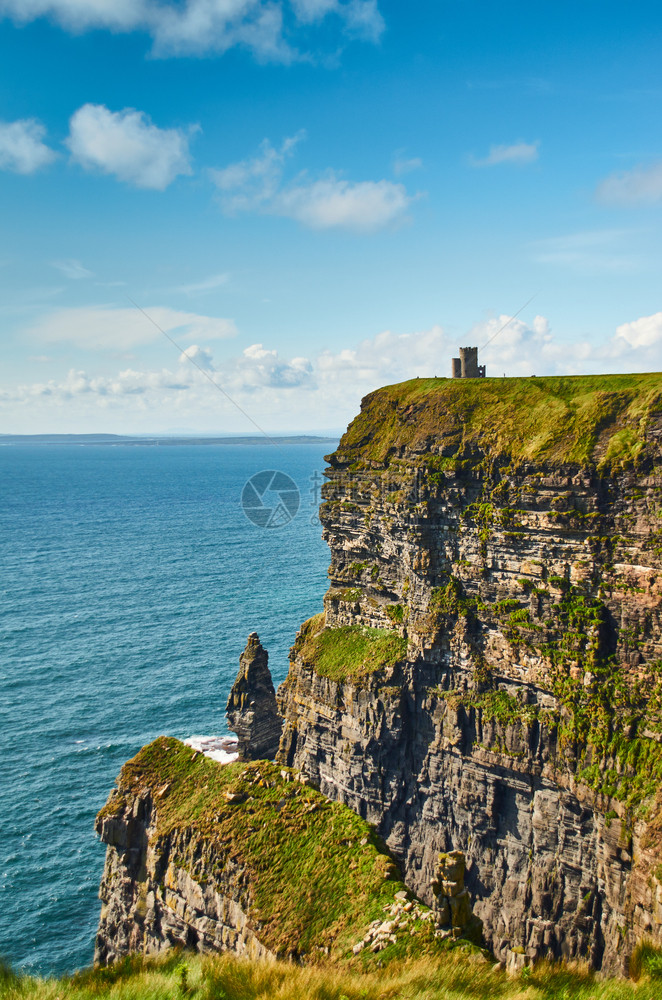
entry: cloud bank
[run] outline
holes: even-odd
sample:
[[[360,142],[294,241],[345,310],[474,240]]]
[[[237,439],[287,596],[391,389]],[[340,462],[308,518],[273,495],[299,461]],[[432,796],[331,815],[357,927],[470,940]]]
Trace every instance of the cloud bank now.
[[[170,366],[156,370],[127,367],[113,375],[97,376],[76,368],[62,378],[22,385],[0,392],[0,413],[11,415],[13,428],[80,430],[82,419],[93,428],[134,432],[183,426],[214,432],[250,432],[253,428],[209,381],[208,374],[255,420],[271,432],[298,429],[302,431],[344,426],[358,411],[361,398],[377,387],[410,378],[449,375],[451,357],[457,353],[458,339],[482,346],[511,318],[504,313],[480,322],[458,338],[436,325],[427,330],[402,334],[386,330],[349,348],[322,352],[312,357],[281,357],[277,350],[257,342],[231,357],[217,361],[204,336],[220,320],[151,309],[171,329],[187,330],[193,342]],[[662,370],[662,312],[623,323],[600,345],[579,338],[571,342],[555,337],[546,316],[536,316],[528,323],[516,317],[480,355],[490,377],[516,376]],[[117,338],[119,324],[109,325],[92,337],[82,335],[83,324],[79,323],[78,333],[68,334],[76,342],[106,347],[134,346],[153,334],[135,329]],[[50,343],[72,327],[62,319],[43,340]]]
[[[222,54],[235,47],[247,48],[258,60],[287,63],[301,57],[292,39],[304,29],[317,26],[330,17],[346,37],[376,43],[384,32],[384,22],[375,0],[219,0],[184,0],[178,3],[159,0],[0,0],[0,16],[11,18],[18,26],[41,18],[48,18],[67,31],[79,33],[101,28],[114,32],[145,32],[152,38],[152,55],[159,57]]]
[[[234,322],[230,319],[220,318],[179,311],[160,306],[146,307],[145,314],[135,307],[121,308],[109,306],[84,308],[63,308],[47,314],[24,332],[27,337],[41,344],[72,344],[84,350],[125,351],[156,341],[163,335],[158,328],[172,334],[178,339],[207,341],[235,336],[237,332]]]

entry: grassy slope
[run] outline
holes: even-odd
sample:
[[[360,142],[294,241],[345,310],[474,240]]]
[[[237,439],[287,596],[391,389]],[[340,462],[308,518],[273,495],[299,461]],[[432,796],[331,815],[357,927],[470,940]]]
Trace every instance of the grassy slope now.
[[[341,440],[337,455],[350,462],[383,461],[404,446],[421,453],[429,452],[461,458],[473,450],[490,451],[493,457],[506,454],[516,461],[538,461],[549,465],[599,463],[627,464],[635,460],[642,448],[649,415],[662,411],[662,373],[646,374],[463,380],[441,379],[418,379],[382,388],[364,398],[362,409]]]
[[[334,628],[324,628],[324,612],[308,620],[302,627],[301,636],[295,645],[296,654],[306,663],[314,667],[317,674],[335,680],[355,680],[406,659],[407,640],[394,631],[386,629],[364,627],[359,625]]]
[[[333,965],[306,967],[290,963],[249,963],[228,955],[207,958],[173,953],[160,960],[129,959],[109,969],[88,970],[67,979],[54,980],[20,979],[0,970],[0,1000],[162,1000],[291,1000],[476,1000],[658,1000],[662,994],[661,956],[649,955],[638,982],[607,980],[598,982],[584,969],[542,964],[513,978],[492,969],[491,965],[457,949],[452,954],[391,963],[379,969],[364,971]]]
[[[247,871],[252,902],[252,919],[263,925],[258,937],[268,948],[281,953],[304,953],[326,946],[336,955],[347,955],[373,919],[385,919],[384,908],[393,904],[395,893],[405,888],[394,863],[370,827],[346,806],[330,802],[315,789],[281,777],[281,770],[291,779],[291,772],[264,761],[221,765],[171,738],[160,737],[123,766],[118,783],[119,795],[105,806],[101,814],[119,812],[125,801],[147,787],[152,791],[157,808],[157,836],[179,829],[202,833],[219,870],[229,857]],[[417,935],[388,946],[399,955],[421,945]],[[242,796],[242,802],[229,804],[226,792]],[[177,860],[195,875],[191,859],[183,858]]]

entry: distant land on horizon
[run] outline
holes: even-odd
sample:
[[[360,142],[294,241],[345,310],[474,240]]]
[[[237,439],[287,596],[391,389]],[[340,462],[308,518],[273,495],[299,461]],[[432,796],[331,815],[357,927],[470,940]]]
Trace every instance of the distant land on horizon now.
[[[194,445],[257,445],[267,443],[283,445],[337,443],[340,436],[315,435],[249,436],[204,436],[200,435],[182,436],[140,436],[105,434],[0,434],[0,446],[18,444],[38,445],[55,444],[161,446]]]

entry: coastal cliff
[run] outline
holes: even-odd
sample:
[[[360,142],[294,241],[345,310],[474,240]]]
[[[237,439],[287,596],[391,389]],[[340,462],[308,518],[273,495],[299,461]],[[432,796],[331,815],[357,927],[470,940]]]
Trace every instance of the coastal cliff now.
[[[385,958],[429,953],[470,929],[479,934],[464,885],[462,859],[437,859],[434,909],[419,903],[401,881],[398,867],[372,829],[347,807],[331,802],[292,772],[267,761],[220,764],[174,739],[161,737],[124,765],[116,786],[97,818],[97,832],[108,846],[101,888],[102,909],[96,942],[95,964],[105,966],[132,953],[153,956],[176,946],[204,953],[227,951],[252,959],[356,959],[364,964],[378,954]]]
[[[227,707],[245,757],[276,752],[276,760],[220,765],[172,740],[159,739],[126,765],[96,827],[108,846],[96,959],[102,965],[134,950],[150,953],[178,944],[268,958],[324,955],[357,961],[374,954],[405,955],[479,928],[498,960],[513,969],[540,957],[582,958],[604,973],[627,973],[630,954],[642,939],[662,948],[662,375],[496,380],[417,380],[370,394],[329,461],[320,515],[332,557],[323,612],[303,625],[292,647],[289,674],[274,697],[265,651],[251,633]]]
[[[376,827],[402,865],[405,882],[430,903],[434,863],[440,851],[463,850],[467,860],[466,880],[488,944],[502,961],[513,955],[583,957],[606,972],[625,971],[631,949],[644,937],[662,946],[662,744],[662,576],[662,375],[469,381],[418,380],[382,389],[368,396],[330,461],[320,514],[331,553],[330,584],[322,614],[303,625],[294,645],[289,675],[277,694],[284,725],[278,759],[306,774],[328,798],[343,802]]]

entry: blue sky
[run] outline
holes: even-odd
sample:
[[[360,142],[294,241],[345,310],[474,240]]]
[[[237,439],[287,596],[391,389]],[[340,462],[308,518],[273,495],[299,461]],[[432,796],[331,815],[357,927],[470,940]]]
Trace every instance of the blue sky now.
[[[252,433],[254,425],[209,383],[212,377],[268,433],[341,429],[358,409],[362,395],[381,384],[419,375],[448,373],[459,344],[483,344],[528,302],[484,353],[489,375],[662,369],[662,142],[660,138],[662,13],[658,5],[556,0],[533,3],[454,0],[409,4],[377,0],[0,0],[0,187],[3,371],[0,380],[0,432]]]

